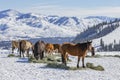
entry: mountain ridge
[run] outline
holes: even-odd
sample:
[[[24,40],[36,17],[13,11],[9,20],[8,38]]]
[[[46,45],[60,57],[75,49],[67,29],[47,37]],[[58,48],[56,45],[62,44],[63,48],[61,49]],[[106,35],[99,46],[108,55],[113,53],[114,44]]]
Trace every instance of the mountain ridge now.
[[[115,19],[117,18],[109,18],[104,16],[102,19],[97,16],[96,18],[94,15],[94,18],[90,17],[84,18],[74,17],[76,16],[70,17],[64,16],[60,17],[56,15],[45,15],[30,13],[22,13],[18,11],[11,9],[7,9],[9,10],[0,11],[0,32],[1,40],[10,39],[8,40],[24,37],[32,38],[41,37],[74,37],[78,34],[84,31],[93,26],[108,20],[110,21]]]

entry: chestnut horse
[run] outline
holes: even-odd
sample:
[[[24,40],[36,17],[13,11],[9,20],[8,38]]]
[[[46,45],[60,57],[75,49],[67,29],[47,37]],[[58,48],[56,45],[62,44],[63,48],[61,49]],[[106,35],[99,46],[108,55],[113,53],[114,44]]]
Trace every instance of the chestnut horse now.
[[[11,42],[12,48],[12,53],[14,53],[14,49],[18,49],[19,52],[19,41],[15,41],[15,40]]]
[[[20,58],[21,56],[21,51],[24,58],[24,54],[26,50],[27,51],[27,55],[29,58],[29,50],[33,48],[33,44],[29,41],[25,40],[21,40],[19,43],[20,49]]]
[[[56,52],[60,53],[60,49],[61,45],[60,44],[56,44],[48,43],[47,42],[45,50],[47,54],[48,53],[53,54],[51,53]]]
[[[45,47],[45,52],[51,54],[52,54],[52,53],[54,50],[54,45],[50,43],[47,43]]]
[[[45,50],[45,42],[43,41],[37,41],[34,46],[34,51],[33,49],[34,56],[36,59],[37,61],[40,57],[40,59],[43,59]]]
[[[76,43],[78,44],[66,43],[62,44],[61,49],[62,54],[61,52],[62,57],[62,61],[66,66],[67,53],[74,56],[78,56],[77,68],[79,68],[79,63],[81,56],[82,58],[82,67],[85,68],[84,61],[84,59],[86,55],[89,50],[91,51],[92,49],[92,42],[87,42],[85,43]]]

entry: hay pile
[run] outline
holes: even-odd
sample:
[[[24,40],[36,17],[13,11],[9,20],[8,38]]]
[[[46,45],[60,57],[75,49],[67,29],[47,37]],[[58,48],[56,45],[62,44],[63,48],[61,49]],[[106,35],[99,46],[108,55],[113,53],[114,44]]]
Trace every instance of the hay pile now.
[[[40,60],[36,60],[32,55],[29,59],[29,62],[34,63],[54,63],[61,62],[61,58],[56,58],[56,56],[51,55],[44,57],[42,60],[38,59]]]
[[[86,67],[92,69],[100,71],[104,71],[104,68],[100,65],[94,66],[94,64],[92,63],[86,63]]]

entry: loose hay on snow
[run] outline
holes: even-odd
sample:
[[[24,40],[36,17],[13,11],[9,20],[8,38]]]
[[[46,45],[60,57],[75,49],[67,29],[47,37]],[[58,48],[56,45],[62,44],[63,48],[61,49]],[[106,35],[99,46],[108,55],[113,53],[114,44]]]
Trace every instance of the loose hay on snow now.
[[[104,71],[104,68],[100,65],[96,66],[95,67],[93,63],[86,63],[86,67],[92,69],[100,71]]]
[[[48,63],[46,66],[46,67],[51,68],[59,69],[72,70],[82,70],[87,69],[85,68],[79,67],[81,68],[73,67],[65,66],[64,64],[56,63]]]
[[[114,57],[116,57],[120,58],[120,55],[114,55]]]
[[[61,62],[61,58],[56,58],[56,56],[54,56],[50,55],[52,56],[48,56],[44,57],[42,60],[38,59],[40,60],[36,60],[32,55],[29,59],[29,62],[36,63],[50,63]]]
[[[53,63],[49,63],[45,66],[51,68],[53,68],[64,69],[68,69],[70,68],[64,65],[65,64]]]
[[[15,57],[15,54],[9,54],[8,57]]]

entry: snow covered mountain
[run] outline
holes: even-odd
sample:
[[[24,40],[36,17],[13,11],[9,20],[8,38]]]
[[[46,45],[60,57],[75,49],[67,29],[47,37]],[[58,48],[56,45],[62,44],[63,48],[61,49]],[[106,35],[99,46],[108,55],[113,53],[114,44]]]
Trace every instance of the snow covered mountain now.
[[[101,46],[101,47],[105,49],[103,50],[109,50],[113,49],[111,50],[117,50],[115,49],[120,50],[120,19],[115,19],[115,20],[108,22],[106,22],[100,23],[86,30],[87,31],[82,32],[78,35],[77,36],[73,42],[80,42],[89,40],[93,40],[94,46]]]
[[[0,40],[9,40],[21,38],[29,38],[46,37],[74,37],[78,34],[88,29],[89,28],[93,27],[93,25],[97,25],[99,23],[106,21],[110,21],[116,19],[103,16],[105,17],[100,16],[92,17],[93,16],[89,17],[83,18],[82,19],[78,17],[68,17],[64,16],[62,17],[49,15],[45,15],[30,13],[22,13],[15,10],[9,9],[8,10],[0,11]]]

